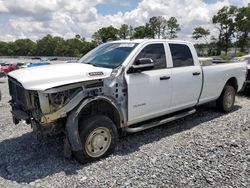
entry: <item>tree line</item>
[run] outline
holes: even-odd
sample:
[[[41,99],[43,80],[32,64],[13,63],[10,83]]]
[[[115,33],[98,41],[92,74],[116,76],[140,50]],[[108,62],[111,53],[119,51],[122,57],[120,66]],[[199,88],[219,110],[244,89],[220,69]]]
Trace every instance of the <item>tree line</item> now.
[[[162,16],[153,16],[143,25],[135,27],[126,24],[122,24],[120,28],[116,28],[111,25],[107,27],[102,27],[93,34],[92,41],[86,41],[84,37],[77,35],[73,38],[69,39],[65,39],[57,36],[48,35],[36,41],[33,41],[29,39],[19,39],[13,42],[0,42],[0,56],[71,56],[78,57],[86,53],[98,45],[105,42],[122,39],[160,38],[169,39],[178,38],[178,33],[182,28],[175,17],[171,17],[168,19]],[[212,18],[212,22],[218,30],[218,36],[212,35],[210,30],[203,27],[194,27],[192,38],[200,42],[195,46],[201,51],[206,50],[206,55],[220,55],[222,51],[226,54],[228,53],[228,49],[232,47],[239,48],[241,53],[245,53],[249,49],[250,43],[250,4],[246,7],[238,8],[234,6],[226,6],[219,10]]]
[[[144,25],[133,28],[133,27],[123,23],[119,29],[112,27],[114,26],[104,27],[95,32],[92,37],[97,44],[106,42],[109,40],[128,39],[132,39],[153,38],[168,38],[170,39],[177,38],[177,34],[181,29],[176,18],[175,17],[171,17],[167,19],[162,16],[158,16],[158,17],[155,16],[150,18],[148,22]]]
[[[67,39],[65,40],[64,38],[56,36],[54,38],[52,35],[48,35],[40,39],[35,42],[29,39],[19,39],[14,42],[0,42],[0,56],[63,56],[78,57],[86,53],[92,49],[96,46],[96,43],[87,41],[83,38],[80,37],[80,35],[76,35],[75,38]]]

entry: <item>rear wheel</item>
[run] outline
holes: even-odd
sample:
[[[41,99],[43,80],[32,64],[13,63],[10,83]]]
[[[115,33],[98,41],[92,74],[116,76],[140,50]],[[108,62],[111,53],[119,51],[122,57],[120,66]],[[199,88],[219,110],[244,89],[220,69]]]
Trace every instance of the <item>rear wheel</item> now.
[[[235,87],[229,86],[231,85],[226,85],[223,90],[221,94],[221,95],[217,101],[217,106],[220,111],[225,112],[230,112],[232,109],[234,105],[236,92],[234,88]]]
[[[80,162],[83,163],[89,162],[97,159],[102,158],[107,156],[114,151],[118,139],[118,135],[117,130],[115,125],[110,118],[107,117],[103,115],[94,115],[80,122],[80,136],[83,147],[83,150],[75,152],[74,153],[75,158]]]

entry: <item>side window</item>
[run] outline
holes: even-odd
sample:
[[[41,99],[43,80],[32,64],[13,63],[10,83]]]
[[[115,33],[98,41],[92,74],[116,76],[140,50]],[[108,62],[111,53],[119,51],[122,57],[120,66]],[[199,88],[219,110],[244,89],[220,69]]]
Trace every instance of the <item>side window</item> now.
[[[151,58],[153,61],[155,65],[154,64],[154,69],[159,69],[166,68],[166,59],[164,45],[162,44],[151,44],[143,48],[141,52],[140,52],[136,58],[136,60],[140,59],[141,58]]]
[[[183,44],[169,44],[171,53],[172,55],[173,63],[173,67],[178,67],[193,66],[194,64],[193,58],[190,50],[188,46]]]

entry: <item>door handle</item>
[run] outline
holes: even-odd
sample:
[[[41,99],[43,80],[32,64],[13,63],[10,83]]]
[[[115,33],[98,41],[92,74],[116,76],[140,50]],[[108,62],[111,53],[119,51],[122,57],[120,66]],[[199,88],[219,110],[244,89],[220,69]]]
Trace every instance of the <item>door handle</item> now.
[[[193,74],[194,76],[202,74],[199,72],[194,72]]]
[[[170,76],[164,76],[160,77],[160,80],[166,80],[170,79]]]

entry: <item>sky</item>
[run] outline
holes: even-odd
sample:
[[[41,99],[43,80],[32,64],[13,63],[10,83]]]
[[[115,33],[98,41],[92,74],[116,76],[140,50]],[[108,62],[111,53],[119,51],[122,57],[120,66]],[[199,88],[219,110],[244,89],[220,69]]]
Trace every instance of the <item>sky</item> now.
[[[102,27],[106,27],[110,25],[119,28],[122,23],[134,26],[144,25],[152,16],[163,16],[167,19],[173,16],[177,18],[182,30],[178,34],[178,39],[191,40],[193,29],[199,25],[210,30],[213,35],[217,35],[217,30],[211,22],[212,17],[220,9],[224,6],[233,5],[240,7],[247,6],[250,0],[129,0],[125,1],[115,0],[0,0],[0,41],[13,41],[22,38],[29,38],[35,41],[36,40],[43,37],[48,34],[69,38],[74,37],[77,33],[89,40],[90,40],[93,33]]]

